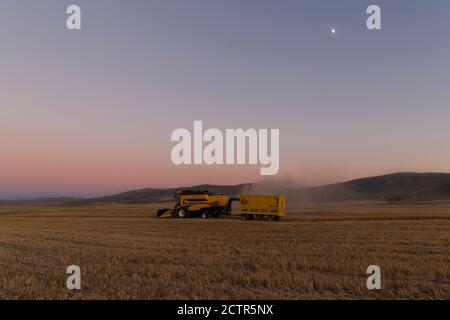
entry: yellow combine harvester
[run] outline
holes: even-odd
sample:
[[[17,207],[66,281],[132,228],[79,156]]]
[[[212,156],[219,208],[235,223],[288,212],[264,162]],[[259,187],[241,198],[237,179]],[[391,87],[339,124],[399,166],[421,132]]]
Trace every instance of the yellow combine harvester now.
[[[272,221],[278,221],[286,215],[286,201],[284,196],[262,195],[241,195],[240,198],[233,198],[223,195],[218,195],[202,190],[183,190],[175,194],[175,205],[174,209],[168,209],[166,208],[157,210],[157,216],[161,218],[179,218],[200,217],[204,219],[211,217],[218,217],[221,215],[230,215],[233,201],[240,201],[240,213],[242,220],[247,220],[262,219]]]
[[[174,209],[158,209],[157,216],[161,218],[179,218],[200,217],[204,219],[211,217],[218,217],[221,215],[231,215],[231,203],[240,199],[230,198],[224,195],[219,195],[213,194],[205,190],[183,190],[175,194],[175,205]]]

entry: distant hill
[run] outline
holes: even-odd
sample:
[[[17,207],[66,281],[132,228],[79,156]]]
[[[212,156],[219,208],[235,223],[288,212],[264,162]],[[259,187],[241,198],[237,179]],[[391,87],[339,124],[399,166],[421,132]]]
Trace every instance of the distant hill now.
[[[305,189],[301,193],[301,199],[317,202],[349,201],[353,200],[382,200],[390,202],[399,201],[418,201],[431,200],[450,199],[450,174],[444,173],[395,173],[387,175],[363,178],[325,186]]]
[[[84,205],[98,203],[143,204],[166,202],[171,202],[176,191],[185,189],[206,190],[231,196],[238,196],[242,193],[277,194],[285,194],[290,202],[334,202],[367,200],[392,202],[411,201],[450,200],[450,174],[446,173],[395,173],[387,175],[363,178],[340,183],[310,188],[296,189],[273,186],[266,184],[215,185],[203,185],[165,189],[141,189],[108,196],[88,199],[64,198],[48,198],[32,200],[0,201],[0,204],[6,204],[69,205]]]
[[[165,202],[169,202],[173,201],[175,192],[185,189],[200,190],[207,190],[214,193],[220,193],[232,196],[239,196],[245,187],[249,186],[249,184],[241,184],[239,185],[200,185],[188,187],[184,187],[165,189],[151,189],[151,188],[135,190],[108,196],[89,199],[78,199],[65,204],[77,205],[96,203],[108,203],[131,204],[143,204]]]

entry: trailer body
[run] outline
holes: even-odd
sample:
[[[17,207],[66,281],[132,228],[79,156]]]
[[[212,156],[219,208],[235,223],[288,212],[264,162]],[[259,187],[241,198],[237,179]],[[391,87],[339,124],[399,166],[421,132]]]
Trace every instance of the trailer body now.
[[[286,201],[285,196],[279,195],[240,195],[240,213],[243,220],[264,219],[270,220],[274,220],[278,221],[282,217],[286,216]]]

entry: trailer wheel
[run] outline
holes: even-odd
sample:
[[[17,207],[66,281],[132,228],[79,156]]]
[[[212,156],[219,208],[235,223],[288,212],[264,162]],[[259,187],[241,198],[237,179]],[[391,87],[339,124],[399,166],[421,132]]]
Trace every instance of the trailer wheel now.
[[[188,213],[187,210],[183,209],[179,209],[181,210],[178,210],[178,214],[177,214],[179,218],[186,218],[188,217]]]

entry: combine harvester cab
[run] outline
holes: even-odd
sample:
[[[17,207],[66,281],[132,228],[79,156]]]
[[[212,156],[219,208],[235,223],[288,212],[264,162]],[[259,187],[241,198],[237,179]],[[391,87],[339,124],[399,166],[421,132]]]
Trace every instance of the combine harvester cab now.
[[[240,200],[240,212],[242,220],[250,220],[261,219],[271,221],[279,221],[282,216],[283,218],[286,214],[286,201],[285,196],[279,195],[241,195]]]

